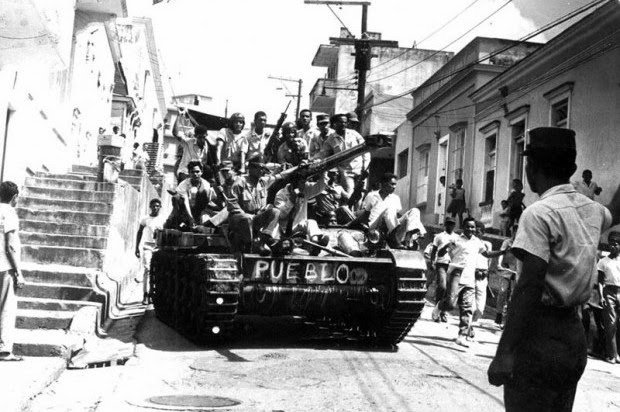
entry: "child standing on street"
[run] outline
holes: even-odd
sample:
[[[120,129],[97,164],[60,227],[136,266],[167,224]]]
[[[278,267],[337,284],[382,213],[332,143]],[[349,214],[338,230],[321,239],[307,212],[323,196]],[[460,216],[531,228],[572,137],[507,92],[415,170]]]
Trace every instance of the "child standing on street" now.
[[[150,210],[150,214],[141,219],[137,235],[135,252],[136,257],[140,258],[144,269],[142,279],[136,277],[136,282],[143,282],[143,304],[150,304],[150,284],[149,279],[151,259],[153,251],[156,245],[155,232],[158,230],[162,230],[165,219],[160,213],[161,203],[160,199],[152,199],[149,204]]]

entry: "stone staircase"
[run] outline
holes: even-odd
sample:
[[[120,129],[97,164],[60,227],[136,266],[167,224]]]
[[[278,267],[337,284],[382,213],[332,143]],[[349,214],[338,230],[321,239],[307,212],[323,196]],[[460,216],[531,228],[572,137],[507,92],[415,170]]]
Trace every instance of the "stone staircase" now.
[[[21,191],[16,211],[20,219],[20,238],[22,245],[22,266],[26,284],[18,293],[17,335],[15,345],[15,352],[27,356],[67,356],[76,338],[67,332],[76,313],[84,308],[94,308],[99,322],[101,316],[110,304],[108,296],[96,284],[98,275],[102,270],[108,239],[109,224],[113,210],[115,184],[96,182],[96,168],[74,166],[71,172],[64,174],[39,173],[27,178]],[[121,178],[140,191],[141,171],[124,171]]]

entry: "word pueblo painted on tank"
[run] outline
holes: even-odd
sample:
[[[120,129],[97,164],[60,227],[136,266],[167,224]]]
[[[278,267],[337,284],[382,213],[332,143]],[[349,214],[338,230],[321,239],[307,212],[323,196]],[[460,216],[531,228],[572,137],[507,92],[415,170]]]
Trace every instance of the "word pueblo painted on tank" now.
[[[353,285],[365,285],[368,279],[368,273],[364,268],[357,266],[351,267],[345,263],[333,262],[309,262],[274,259],[259,259],[254,264],[251,274],[251,279],[255,281],[265,281],[277,284],[285,283],[288,284],[330,284]]]

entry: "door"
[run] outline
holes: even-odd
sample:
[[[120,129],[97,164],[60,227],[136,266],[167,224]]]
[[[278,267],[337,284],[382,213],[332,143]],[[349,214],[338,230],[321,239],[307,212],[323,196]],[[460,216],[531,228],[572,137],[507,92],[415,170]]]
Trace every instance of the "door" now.
[[[434,212],[437,216],[439,225],[443,222],[446,208],[446,197],[447,195],[446,184],[448,160],[448,153],[449,133],[438,140],[437,168],[436,175],[437,176],[435,192],[435,207]]]

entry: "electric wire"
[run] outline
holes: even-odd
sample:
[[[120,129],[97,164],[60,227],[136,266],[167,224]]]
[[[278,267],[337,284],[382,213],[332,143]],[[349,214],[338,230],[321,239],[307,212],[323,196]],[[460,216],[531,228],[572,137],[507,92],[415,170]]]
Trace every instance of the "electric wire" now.
[[[601,4],[610,1],[608,0],[595,0],[555,20],[523,37],[514,43],[494,51],[483,57],[466,65],[431,82],[422,84],[425,87],[441,82],[452,77],[457,74],[463,72],[484,61],[496,56],[529,40],[547,31],[552,29],[565,22]],[[414,87],[384,100],[363,107],[363,109],[368,109],[402,97],[416,90],[419,87]]]

